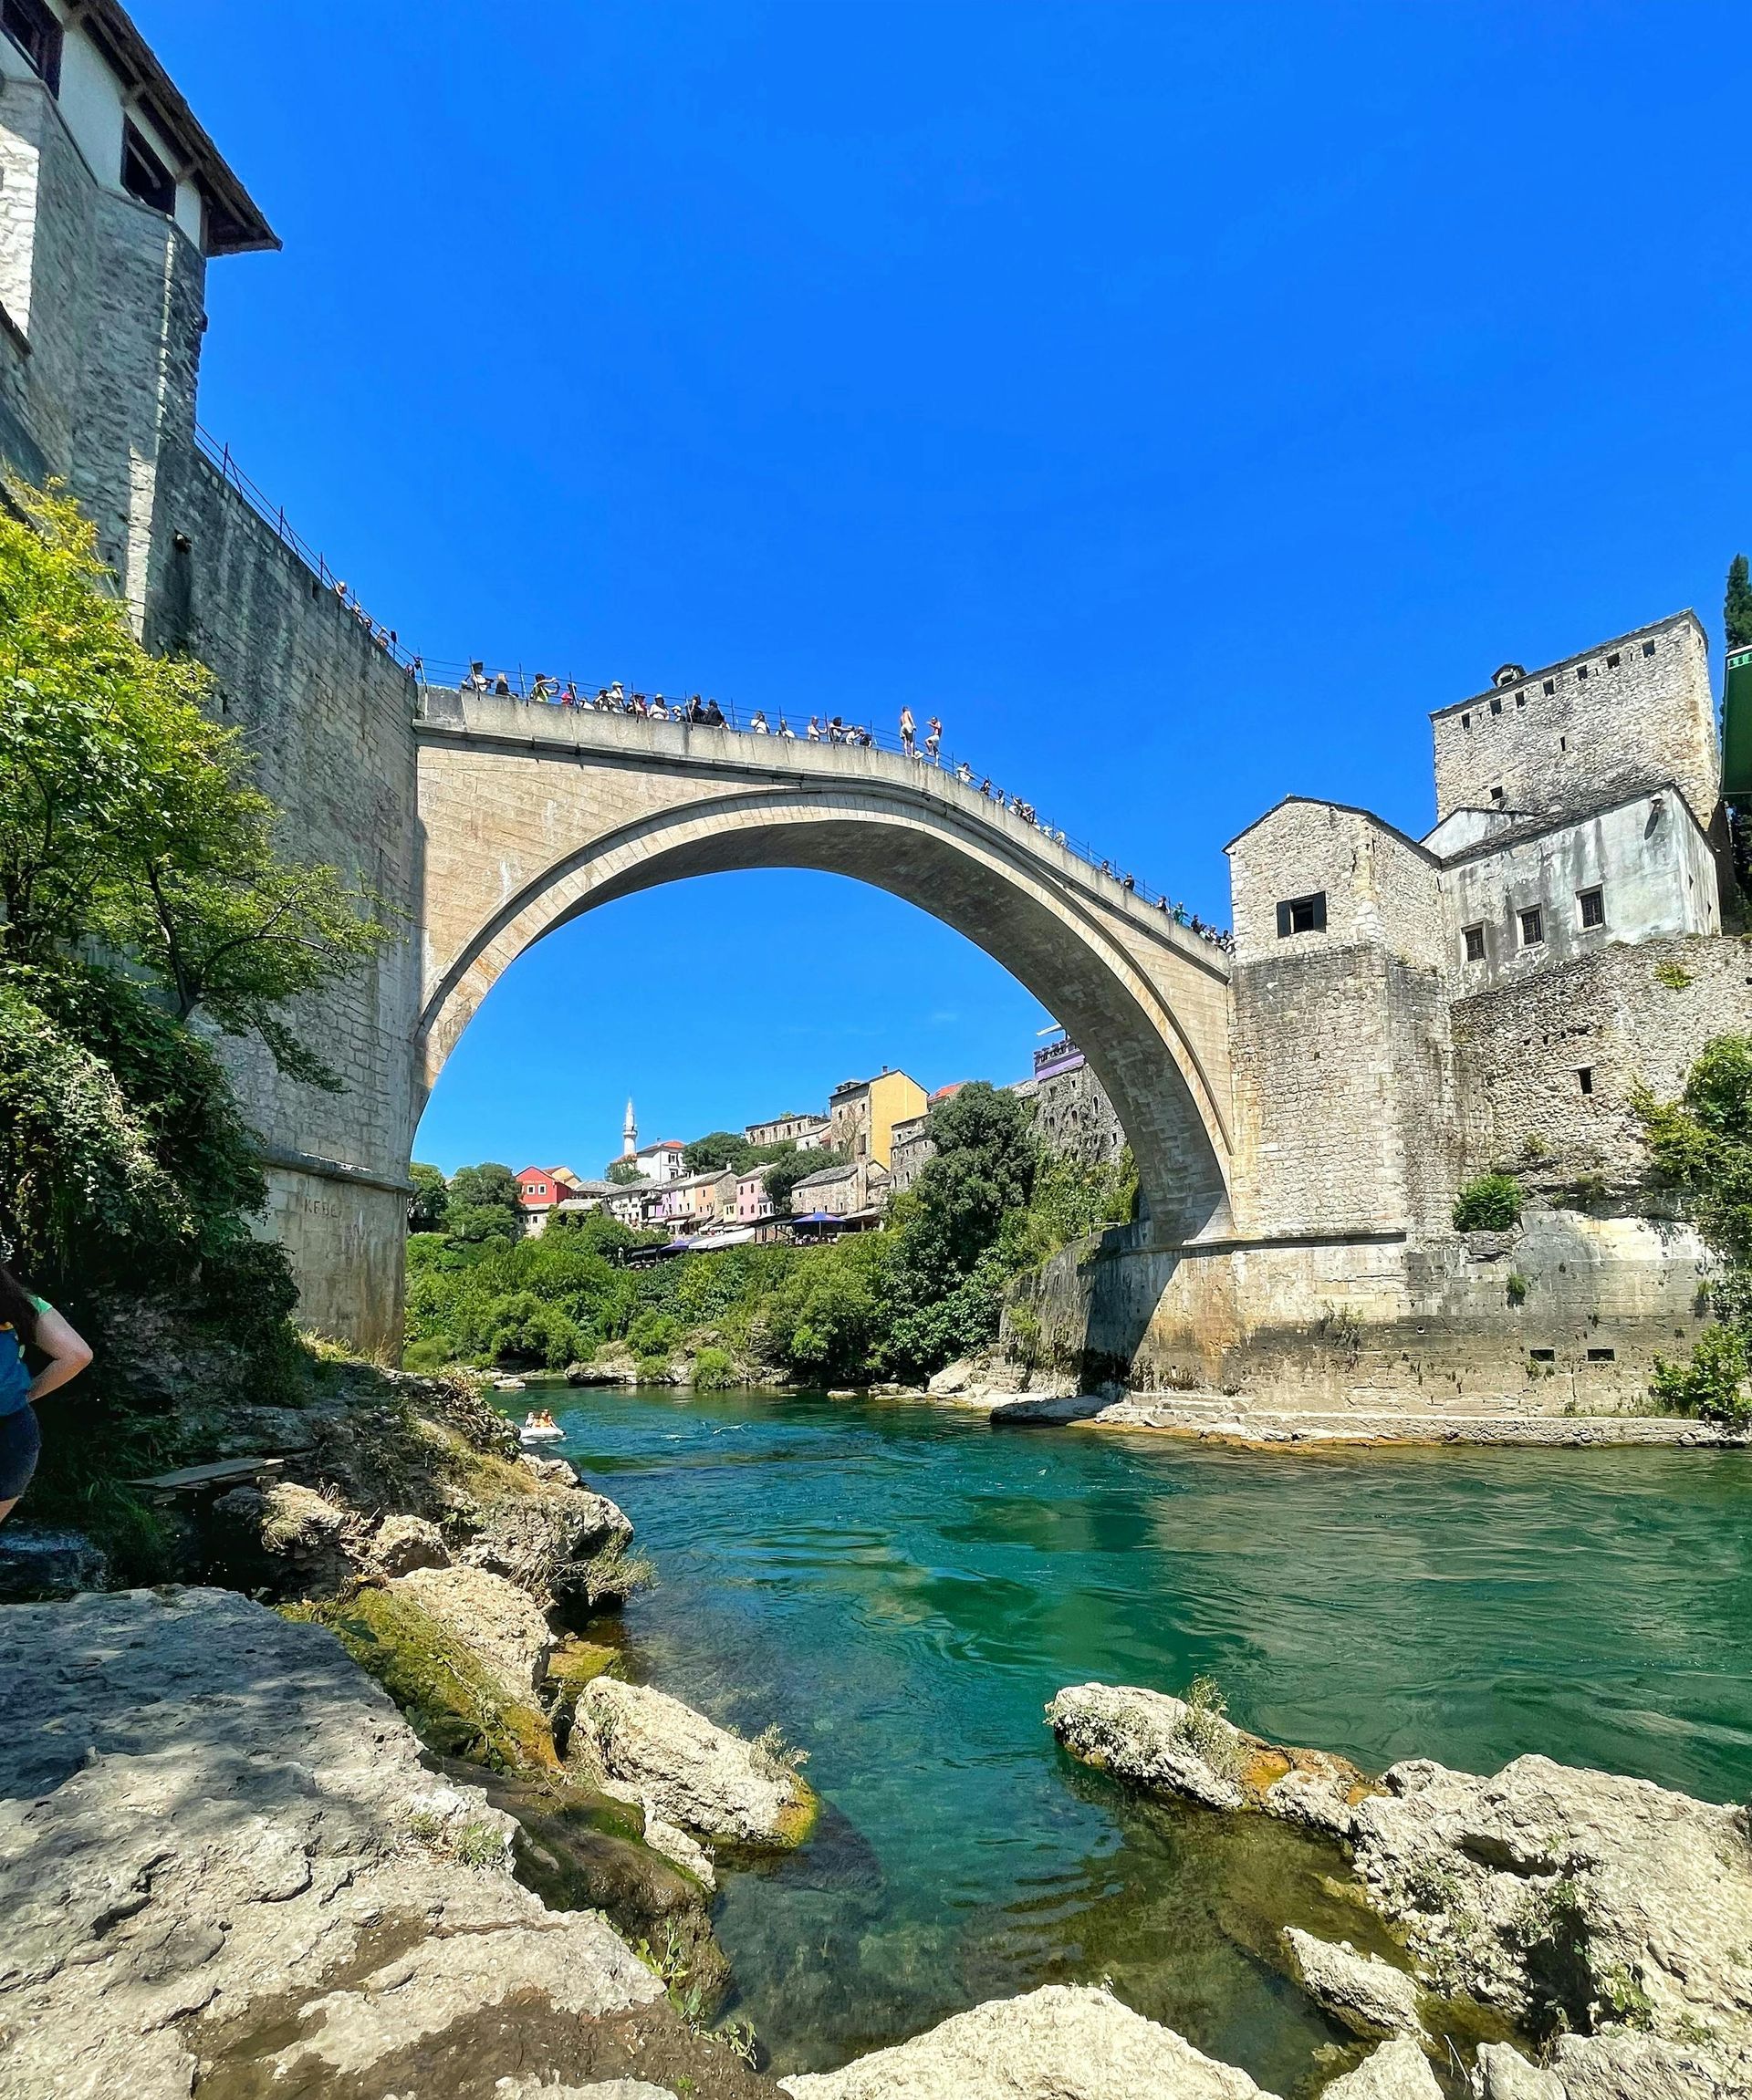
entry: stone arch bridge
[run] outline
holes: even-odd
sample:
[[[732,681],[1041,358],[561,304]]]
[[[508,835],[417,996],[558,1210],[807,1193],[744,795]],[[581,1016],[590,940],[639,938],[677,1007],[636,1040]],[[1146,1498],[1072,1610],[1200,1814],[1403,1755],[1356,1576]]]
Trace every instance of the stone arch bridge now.
[[[902,897],[957,930],[1007,969],[1071,1032],[1108,1094],[1132,1143],[1153,1232],[1176,1239],[1219,1228],[1226,1218],[1231,1154],[1227,957],[1016,816],[935,766],[875,749],[830,745],[433,691],[416,726],[421,984],[411,1098],[413,1123],[469,1020],[508,964],[555,927],[614,899],[684,877],[756,868],[805,868],[852,877]]]

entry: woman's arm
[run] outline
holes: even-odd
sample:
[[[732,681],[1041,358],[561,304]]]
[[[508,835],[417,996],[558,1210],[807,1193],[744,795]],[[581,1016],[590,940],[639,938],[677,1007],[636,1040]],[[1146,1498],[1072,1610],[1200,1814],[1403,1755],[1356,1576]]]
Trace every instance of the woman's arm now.
[[[92,1358],[92,1349],[64,1318],[51,1307],[37,1316],[34,1339],[36,1347],[51,1359],[31,1384],[27,1397],[34,1402],[68,1383],[89,1364]]]

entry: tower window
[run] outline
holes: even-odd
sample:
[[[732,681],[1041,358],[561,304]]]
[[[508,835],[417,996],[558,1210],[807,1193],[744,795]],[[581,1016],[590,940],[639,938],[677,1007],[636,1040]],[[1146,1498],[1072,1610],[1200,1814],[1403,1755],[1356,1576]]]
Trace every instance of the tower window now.
[[[1482,924],[1475,924],[1463,929],[1465,957],[1467,962],[1484,961],[1486,954],[1485,930]]]
[[[1556,691],[1556,682],[1554,679],[1546,679],[1543,682],[1543,691],[1547,695],[1554,694]]]
[[[1278,902],[1277,906],[1278,936],[1282,939],[1295,934],[1326,930],[1327,926],[1326,892],[1321,892]]]
[[[1518,914],[1521,944],[1525,949],[1543,944],[1542,910],[1538,906],[1521,910]]]
[[[1500,716],[1503,711],[1501,699],[1497,697],[1493,697],[1490,702],[1490,711],[1493,715]]]
[[[1619,668],[1621,661],[1621,657],[1617,652],[1608,656],[1606,660],[1606,668],[1610,670]]]
[[[1500,806],[1506,802],[1506,792],[1504,787],[1500,785],[1492,786],[1489,792],[1491,800],[1494,804]]]
[[[1580,1093],[1585,1096],[1592,1096],[1594,1089],[1592,1067],[1582,1067],[1578,1069],[1577,1075]]]
[[[1576,675],[1578,683],[1585,682],[1589,675],[1589,666],[1583,665],[1578,668]]]
[[[170,215],[174,210],[176,184],[173,177],[132,123],[124,124],[121,172],[121,186],[138,201],[154,210]]]
[[[1646,658],[1652,658],[1655,653],[1655,645],[1652,640],[1643,642],[1642,646],[1642,653]]]
[[[1580,926],[1584,929],[1600,928],[1605,925],[1602,888],[1597,887],[1578,893]]]
[[[1464,729],[1469,730],[1471,723],[1470,712],[1462,713],[1461,720],[1461,724]]]
[[[42,0],[0,0],[0,25],[51,92],[58,96],[64,34],[60,24]]]

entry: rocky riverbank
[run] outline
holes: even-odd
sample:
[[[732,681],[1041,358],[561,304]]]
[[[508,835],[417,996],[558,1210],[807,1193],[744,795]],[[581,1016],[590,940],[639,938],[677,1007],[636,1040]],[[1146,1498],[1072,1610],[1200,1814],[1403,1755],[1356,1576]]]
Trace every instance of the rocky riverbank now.
[[[751,2074],[752,2036],[707,2030],[729,1977],[708,1921],[717,1843],[754,1851],[795,1845],[813,1823],[815,1799],[779,1743],[746,1743],[657,1691],[613,1680],[619,1652],[574,1630],[645,1580],[624,1514],[559,1461],[532,1458],[468,1380],[406,1377],[349,1366],[344,1388],[302,1409],[221,1408],[184,1436],[212,1466],[247,1453],[256,1477],[176,1488],[179,1558],[206,1584],[9,1607],[4,1619],[23,1719],[0,1762],[0,1888],[26,1928],[0,1970],[0,2093],[189,2093],[241,2100],[257,2093],[506,2098],[477,2069],[673,2073],[683,2092],[735,2095],[770,2089]],[[154,2046],[140,2083],[111,2081],[112,2064],[138,1997]],[[13,1560],[67,1589],[102,1572],[62,1544]],[[41,2066],[58,2059],[82,2065],[78,2084],[45,2082]]]
[[[1490,1778],[1450,1771],[1426,1759],[1399,1762],[1376,1781],[1327,1753],[1278,1747],[1234,1726],[1207,1693],[1187,1700],[1138,1689],[1087,1685],[1062,1690],[1048,1708],[1048,1722],[1069,1752],[1129,1783],[1218,1811],[1279,1815],[1328,1832],[1350,1854],[1358,1906],[1386,1924],[1405,1956],[1402,1964],[1287,1928],[1284,1967],[1332,2018],[1363,2038],[1409,2041],[1437,2057],[1500,2021],[1513,2036],[1477,2047],[1471,2090],[1487,2100],[1726,2100],[1752,2092],[1752,1831],[1747,1808],[1703,1803],[1645,1782],[1523,1756]],[[1380,2083],[1380,2094],[1435,2089]]]

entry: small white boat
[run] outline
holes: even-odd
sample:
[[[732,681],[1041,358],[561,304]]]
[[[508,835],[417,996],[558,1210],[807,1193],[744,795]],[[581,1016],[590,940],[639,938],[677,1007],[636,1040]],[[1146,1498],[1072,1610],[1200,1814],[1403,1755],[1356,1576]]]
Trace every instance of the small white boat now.
[[[522,1445],[528,1446],[564,1441],[567,1432],[544,1412],[539,1416],[532,1412],[519,1427],[519,1436]]]

